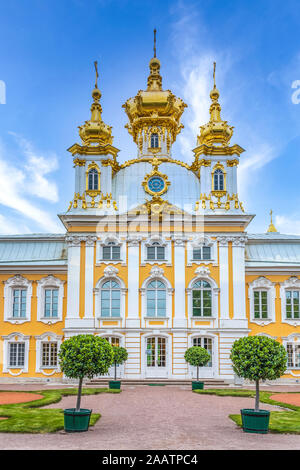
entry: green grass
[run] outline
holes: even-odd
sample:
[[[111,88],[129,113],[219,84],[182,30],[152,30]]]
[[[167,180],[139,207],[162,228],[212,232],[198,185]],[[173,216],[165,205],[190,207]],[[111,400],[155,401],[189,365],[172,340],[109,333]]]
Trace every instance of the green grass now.
[[[289,433],[300,434],[300,407],[282,402],[280,400],[281,392],[272,392],[260,391],[260,402],[281,407],[292,411],[271,411],[270,418],[269,431],[275,433]],[[235,389],[205,389],[203,390],[195,390],[194,393],[222,396],[251,397],[254,401],[255,394],[255,390]],[[228,417],[233,420],[238,426],[242,427],[242,422],[240,414],[233,414]],[[279,399],[275,400],[269,398],[273,395],[277,395]],[[287,392],[291,394],[296,392]]]
[[[42,409],[40,408],[60,401],[64,396],[77,395],[77,388],[72,389],[61,389],[26,392],[43,395],[43,398],[26,403],[22,403],[6,405],[0,405],[0,417],[6,417],[9,419],[0,420],[0,432],[25,433],[42,433],[55,432],[64,429],[64,417],[62,409]],[[94,395],[102,393],[120,393],[120,390],[113,390],[106,388],[84,388],[81,395]],[[97,413],[91,414],[90,425],[93,425],[97,422],[101,415]],[[77,400],[74,396],[74,408]]]

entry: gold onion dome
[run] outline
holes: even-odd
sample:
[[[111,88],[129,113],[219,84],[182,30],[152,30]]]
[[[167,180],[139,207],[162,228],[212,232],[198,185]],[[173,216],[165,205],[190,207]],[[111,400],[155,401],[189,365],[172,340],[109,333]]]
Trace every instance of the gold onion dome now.
[[[97,62],[95,62],[96,80],[95,87],[92,92],[92,97],[94,101],[91,106],[91,118],[85,122],[82,126],[79,126],[79,134],[84,144],[88,146],[93,145],[101,145],[112,144],[113,138],[111,133],[112,127],[104,123],[102,119],[102,109],[101,105],[99,101],[102,96],[97,84],[98,75]]]
[[[216,87],[215,80],[215,71],[216,63],[214,63],[214,86],[210,93],[210,97],[212,101],[212,103],[209,110],[210,114],[210,118],[209,122],[202,126],[200,126],[200,134],[198,137],[198,145],[205,144],[209,146],[216,144],[220,144],[224,146],[228,145],[233,134],[234,127],[228,125],[227,121],[223,121],[221,118],[221,107],[218,101],[220,94]]]
[[[156,55],[156,30],[154,30],[154,56],[149,62],[150,73],[148,77],[146,90],[139,90],[136,96],[128,99],[123,106],[129,118],[129,123],[125,126],[133,137],[134,141],[138,144],[139,135],[143,130],[152,126],[159,126],[169,131],[173,142],[175,141],[177,134],[179,134],[183,126],[179,121],[186,105],[183,100],[177,97],[169,90],[162,90],[162,78],[160,74],[160,62]]]

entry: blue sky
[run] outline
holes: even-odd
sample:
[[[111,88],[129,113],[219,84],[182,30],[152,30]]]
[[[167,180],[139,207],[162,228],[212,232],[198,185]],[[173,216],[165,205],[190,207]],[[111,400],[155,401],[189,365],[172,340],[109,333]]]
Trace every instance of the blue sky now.
[[[217,61],[217,80],[223,117],[236,129],[231,143],[238,143],[247,151],[242,154],[239,172],[239,195],[247,211],[257,215],[249,227],[249,232],[264,232],[269,222],[269,209],[273,208],[277,228],[283,233],[300,233],[300,198],[298,174],[300,170],[300,105],[292,102],[293,82],[300,79],[300,48],[299,44],[300,10],[298,0],[221,1],[163,0],[11,0],[1,4],[0,33],[0,80],[6,84],[6,104],[0,104],[0,233],[58,232],[64,230],[55,214],[66,210],[74,192],[74,177],[71,155],[65,150],[79,139],[77,127],[90,116],[91,93],[94,83],[93,61],[98,59],[104,121],[113,126],[114,145],[120,149],[119,162],[136,157],[135,145],[124,127],[127,121],[122,104],[146,85],[149,61],[153,54],[153,27],[157,28],[157,53],[162,65],[163,86],[184,99],[188,106],[183,116],[184,129],[173,147],[173,157],[190,162],[199,127],[208,120],[209,94],[212,84],[212,62]]]

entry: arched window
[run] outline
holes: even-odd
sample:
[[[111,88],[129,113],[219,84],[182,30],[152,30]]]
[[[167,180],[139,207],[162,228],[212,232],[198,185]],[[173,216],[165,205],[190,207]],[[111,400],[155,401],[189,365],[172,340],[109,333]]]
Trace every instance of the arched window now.
[[[212,290],[210,285],[207,281],[201,280],[195,282],[192,289],[192,312],[193,316],[202,317],[212,317]]]
[[[160,245],[160,243],[158,242],[153,242],[152,245],[147,247],[147,259],[150,260],[164,260],[165,258],[165,247]]]
[[[166,288],[163,282],[157,280],[153,280],[148,284],[147,289],[147,316],[152,317],[166,317]]]
[[[103,283],[101,289],[101,317],[120,317],[120,296],[121,292],[119,282],[112,280],[110,280]]]
[[[88,175],[88,190],[94,191],[98,191],[99,189],[99,178],[98,171],[94,168],[93,168],[89,170]]]
[[[206,337],[194,337],[193,340],[193,346],[196,346],[201,347],[207,350],[207,351],[210,355],[210,359],[208,363],[207,362],[206,367],[212,367],[212,363],[213,347],[213,342],[212,338]]]
[[[151,136],[151,148],[158,148],[159,146],[159,137],[157,133],[152,133]]]
[[[224,174],[222,170],[218,169],[214,171],[214,190],[217,191],[223,191],[224,189]]]

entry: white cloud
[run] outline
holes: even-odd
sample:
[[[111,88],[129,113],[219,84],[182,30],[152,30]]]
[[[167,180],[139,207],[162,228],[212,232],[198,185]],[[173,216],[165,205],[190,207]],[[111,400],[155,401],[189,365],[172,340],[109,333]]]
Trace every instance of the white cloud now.
[[[274,224],[279,233],[289,234],[300,235],[300,215],[299,213],[297,214],[293,214],[289,216],[283,215],[276,215],[275,220],[275,224]]]
[[[2,143],[0,147],[0,204],[16,211],[24,217],[36,223],[42,230],[54,232],[61,231],[61,227],[51,214],[46,210],[37,206],[38,205],[30,200],[30,196],[37,196],[52,202],[56,202],[58,198],[56,185],[48,181],[45,175],[54,170],[57,166],[57,162],[56,158],[49,159],[49,165],[46,158],[33,152],[33,146],[27,141],[23,140],[25,159],[24,161],[20,155],[15,165],[8,156],[8,152]],[[18,222],[16,214],[16,224],[0,215],[0,221],[1,227],[0,231],[3,233],[10,232],[21,233],[17,226],[15,231],[14,228]]]

